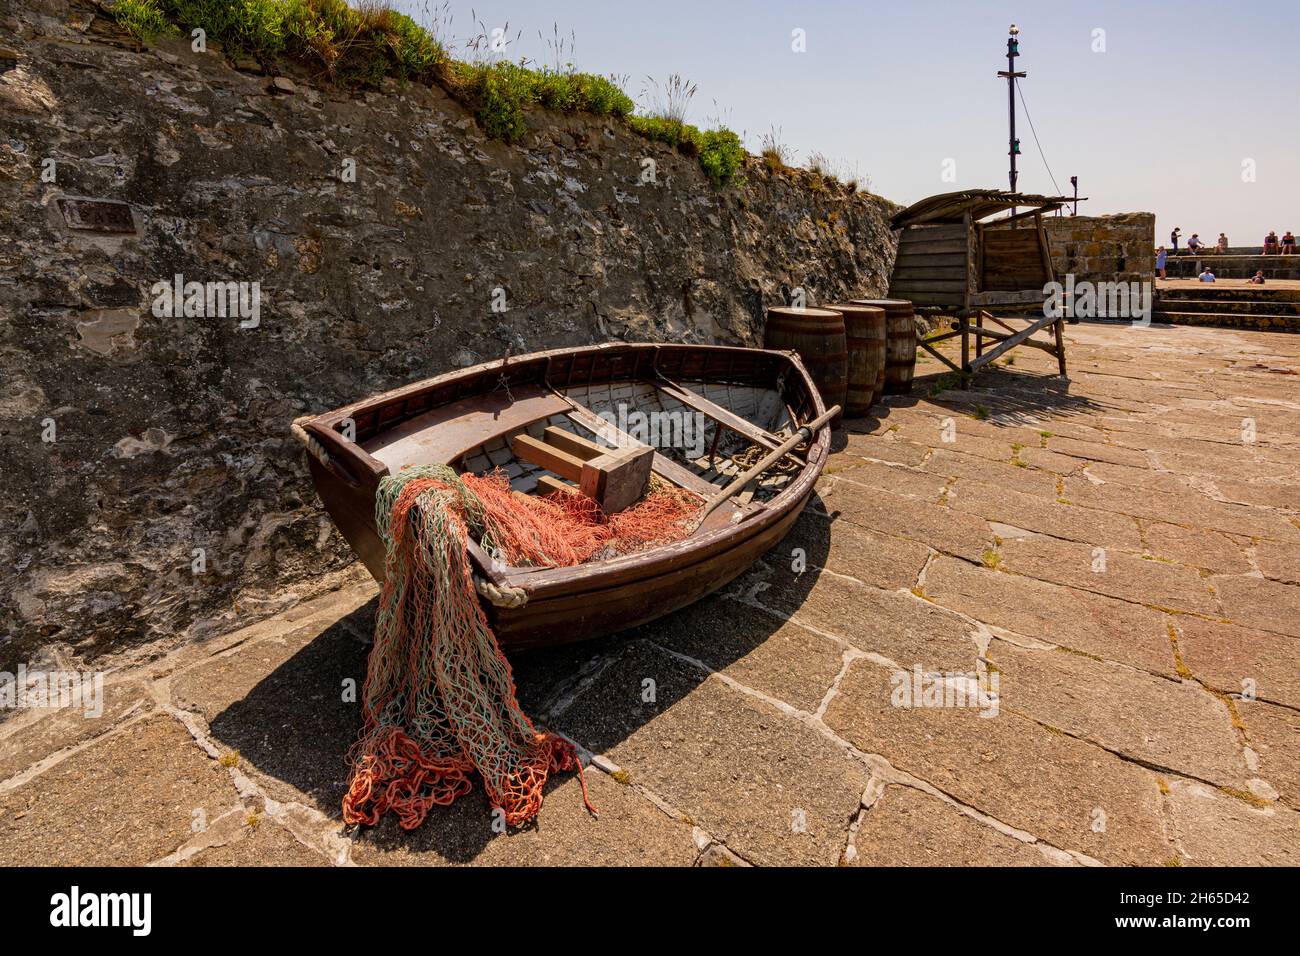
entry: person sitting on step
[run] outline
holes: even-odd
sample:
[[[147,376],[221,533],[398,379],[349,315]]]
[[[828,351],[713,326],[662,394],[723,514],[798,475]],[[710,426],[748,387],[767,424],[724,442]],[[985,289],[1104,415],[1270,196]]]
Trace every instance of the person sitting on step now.
[[[1226,254],[1229,244],[1225,233],[1221,232],[1216,243],[1215,252],[1217,254]]]
[[[1199,274],[1199,281],[1212,283],[1216,281],[1216,277],[1207,264],[1205,269]]]
[[[1270,230],[1263,243],[1263,255],[1272,255],[1277,254],[1279,241],[1275,231]]]
[[[1193,253],[1197,253],[1203,248],[1203,244],[1197,233],[1193,233],[1187,244],[1187,249]]]
[[[1281,249],[1281,254],[1286,255],[1294,254],[1296,242],[1295,238],[1291,231],[1287,229],[1287,232],[1282,236],[1280,241]]]
[[[1265,284],[1265,279],[1262,268],[1261,270],[1257,270],[1256,274],[1247,281],[1251,284]]]

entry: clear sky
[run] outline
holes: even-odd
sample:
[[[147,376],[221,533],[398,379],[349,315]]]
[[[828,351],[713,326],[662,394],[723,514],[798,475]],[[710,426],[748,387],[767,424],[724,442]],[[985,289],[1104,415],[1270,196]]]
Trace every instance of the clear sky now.
[[[1080,177],[1081,213],[1155,211],[1160,241],[1175,224],[1212,244],[1221,229],[1235,245],[1258,245],[1267,229],[1300,231],[1300,2],[1234,4],[1204,0],[1020,0],[856,0],[478,0],[449,3],[452,39],[508,25],[512,56],[550,63],[552,27],[577,36],[572,60],[581,70],[629,76],[628,93],[638,98],[649,75],[659,81],[678,72],[699,86],[688,119],[702,126],[721,118],[756,152],[773,127],[801,163],[813,150],[869,180],[873,191],[900,203],[963,187],[1007,187],[1007,88],[994,74],[1004,68],[1008,24],[1020,26],[1023,105],[1017,101],[1022,192],[1056,192],[1024,113],[1031,117],[1055,181],[1068,194],[1071,174]],[[434,0],[396,0],[396,6],[425,21]],[[807,52],[792,51],[794,30],[803,30]],[[952,182],[942,179],[946,159],[954,161]]]

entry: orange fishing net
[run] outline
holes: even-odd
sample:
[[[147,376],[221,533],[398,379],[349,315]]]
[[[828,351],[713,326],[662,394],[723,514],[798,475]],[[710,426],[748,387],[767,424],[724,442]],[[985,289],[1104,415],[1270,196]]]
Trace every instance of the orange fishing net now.
[[[572,743],[556,735],[539,733],[518,706],[511,669],[498,646],[475,592],[466,540],[473,535],[486,550],[510,566],[567,566],[682,538],[702,500],[656,479],[640,503],[621,513],[606,517],[591,500],[575,492],[536,498],[513,492],[504,473],[459,476],[445,466],[410,467],[381,481],[376,498],[377,527],[386,545],[386,573],[363,693],[364,732],[351,751],[352,777],[342,808],[346,823],[375,824],[386,809],[394,812],[405,829],[417,828],[433,805],[447,805],[472,789],[471,772],[480,772],[491,804],[502,809],[507,825],[519,825],[537,814],[549,773],[581,768]]]

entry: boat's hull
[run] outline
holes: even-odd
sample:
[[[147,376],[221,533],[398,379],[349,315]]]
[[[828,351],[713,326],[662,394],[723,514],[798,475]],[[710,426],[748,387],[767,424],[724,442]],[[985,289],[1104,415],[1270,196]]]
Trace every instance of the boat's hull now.
[[[488,617],[503,649],[514,650],[587,640],[653,621],[714,593],[744,573],[755,561],[783,539],[803,508],[803,501],[766,523],[751,536],[714,555],[676,568],[650,565],[648,576],[608,587],[597,587],[600,581],[591,581],[592,589],[548,598],[541,594],[531,596],[527,606],[517,609],[488,607]]]
[[[774,498],[741,522],[706,529],[689,538],[661,548],[570,568],[533,570],[496,568],[499,584],[525,590],[528,600],[519,608],[483,604],[502,649],[511,651],[590,639],[650,621],[692,603],[730,583],[785,536],[811,496],[829,450],[829,429],[822,429],[807,450],[805,468]],[[382,468],[366,469],[363,454],[348,461],[338,454],[331,468],[309,453],[308,460],[317,491],[343,536],[377,581],[384,580],[384,545],[375,526],[374,495]],[[808,393],[799,403],[799,417],[806,421],[825,410],[798,360],[783,356]]]

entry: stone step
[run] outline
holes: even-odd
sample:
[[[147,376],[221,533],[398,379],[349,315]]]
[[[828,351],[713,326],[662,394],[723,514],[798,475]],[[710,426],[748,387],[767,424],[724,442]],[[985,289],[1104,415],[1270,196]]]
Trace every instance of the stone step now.
[[[1156,290],[1157,299],[1183,301],[1187,300],[1229,302],[1255,302],[1273,305],[1300,302],[1300,289],[1275,287],[1267,285],[1260,286],[1233,285],[1204,283],[1182,288],[1159,285]]]
[[[1300,332],[1300,315],[1271,315],[1183,312],[1169,310],[1157,307],[1153,309],[1152,318],[1153,322],[1186,325],[1210,326],[1265,331]]]
[[[1283,315],[1300,316],[1300,300],[1296,301],[1239,299],[1227,299],[1221,300],[1184,297],[1167,297],[1163,296],[1156,300],[1155,309],[1168,308],[1178,312],[1226,314]]]

